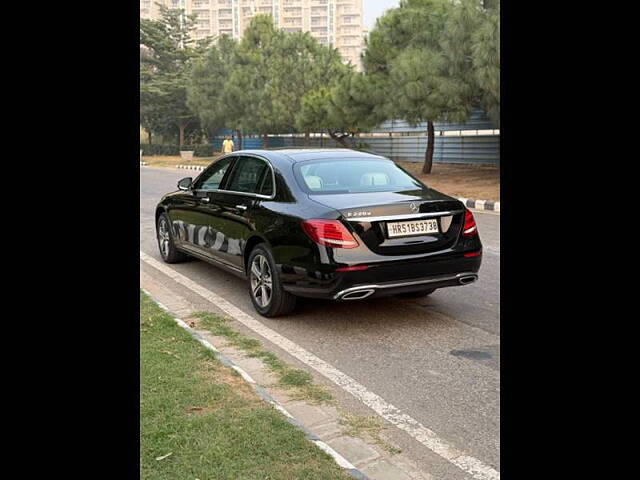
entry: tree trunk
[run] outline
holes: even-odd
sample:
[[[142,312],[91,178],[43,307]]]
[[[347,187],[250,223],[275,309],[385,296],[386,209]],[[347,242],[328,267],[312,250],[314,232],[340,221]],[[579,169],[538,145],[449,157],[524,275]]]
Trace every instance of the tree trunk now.
[[[152,136],[151,131],[146,132],[148,133],[148,144],[151,145],[152,143]]]
[[[243,140],[242,133],[240,129],[237,129],[236,131],[238,142],[237,150],[242,150],[243,147],[242,146]]]
[[[341,144],[343,147],[347,148],[351,148],[348,143],[344,140],[345,136],[336,135],[335,132],[329,131],[328,132],[331,138]]]
[[[185,130],[187,126],[191,123],[191,120],[187,120],[185,121],[181,120],[177,123],[179,130],[179,145],[180,147],[184,146],[185,134]]]
[[[425,159],[422,172],[429,175],[432,171],[433,160],[434,146],[434,126],[433,122],[429,121],[427,123],[427,147],[425,155]]]
[[[263,148],[266,149],[269,147],[269,143],[268,134],[265,133],[263,136]]]
[[[310,135],[308,131],[305,132],[304,141],[304,146],[309,146]]]
[[[179,124],[178,126],[179,130],[179,145],[181,148],[184,144],[184,137],[185,127],[187,127],[183,124]]]

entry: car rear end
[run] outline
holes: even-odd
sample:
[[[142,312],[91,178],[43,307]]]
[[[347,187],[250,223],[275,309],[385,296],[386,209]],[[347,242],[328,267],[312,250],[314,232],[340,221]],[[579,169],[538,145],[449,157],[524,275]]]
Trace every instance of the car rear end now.
[[[458,200],[428,188],[387,159],[358,161],[353,167],[331,162],[317,162],[314,168],[303,169],[301,164],[296,172],[299,183],[306,189],[310,200],[330,209],[325,217],[302,220],[302,228],[309,240],[317,246],[316,274],[289,285],[287,289],[298,295],[341,300],[353,300],[406,293],[429,289],[466,285],[477,280],[482,256],[482,246],[473,214]]]

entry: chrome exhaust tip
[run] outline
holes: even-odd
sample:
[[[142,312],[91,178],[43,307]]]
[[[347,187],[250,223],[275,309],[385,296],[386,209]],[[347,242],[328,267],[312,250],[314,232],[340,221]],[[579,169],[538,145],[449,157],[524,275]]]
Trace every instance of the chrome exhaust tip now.
[[[465,275],[460,277],[459,278],[458,280],[461,285],[464,285],[472,283],[476,281],[478,277],[477,275]]]
[[[366,298],[375,293],[375,289],[363,289],[365,290],[360,290],[349,292],[341,296],[339,300],[358,300]]]

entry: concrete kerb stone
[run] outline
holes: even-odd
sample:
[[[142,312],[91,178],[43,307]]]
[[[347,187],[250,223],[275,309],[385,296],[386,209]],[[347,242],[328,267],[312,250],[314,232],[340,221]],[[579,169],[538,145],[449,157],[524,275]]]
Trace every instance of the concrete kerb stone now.
[[[466,205],[466,207],[475,209],[489,211],[500,212],[500,202],[485,200],[470,199],[462,197],[457,199]]]
[[[208,167],[203,166],[191,165],[178,165],[177,168],[181,169],[196,170],[201,171]]]
[[[380,457],[379,453],[359,438],[347,436],[341,436],[326,442],[337,451],[352,461],[354,465],[362,465],[372,461]]]
[[[407,475],[404,471],[386,460],[382,459],[370,464],[363,468],[363,471],[368,475],[377,480],[411,480],[411,477]]]

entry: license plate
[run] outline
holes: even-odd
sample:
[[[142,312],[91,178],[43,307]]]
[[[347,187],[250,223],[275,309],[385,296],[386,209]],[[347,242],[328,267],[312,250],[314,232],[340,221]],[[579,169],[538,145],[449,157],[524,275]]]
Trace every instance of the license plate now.
[[[425,220],[387,223],[388,237],[398,237],[405,236],[422,235],[434,233],[439,233],[438,223],[436,219],[429,219]]]

